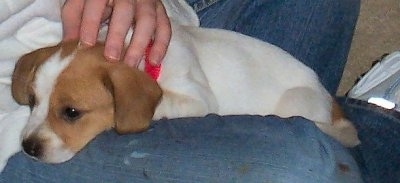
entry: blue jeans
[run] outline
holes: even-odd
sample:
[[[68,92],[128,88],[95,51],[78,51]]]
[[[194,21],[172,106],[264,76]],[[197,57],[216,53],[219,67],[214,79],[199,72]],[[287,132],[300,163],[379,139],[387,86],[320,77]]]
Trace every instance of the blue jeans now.
[[[352,112],[354,107],[342,101],[350,117],[357,122],[357,127],[361,129],[360,134],[363,145],[349,151],[324,134],[311,121],[298,117],[284,119],[274,116],[224,116],[210,115],[206,117],[156,121],[151,125],[151,129],[143,133],[119,136],[112,131],[101,134],[75,157],[66,163],[54,165],[36,162],[21,153],[11,158],[0,178],[0,182],[361,182],[358,165],[365,176],[364,180],[370,181],[393,177],[379,171],[381,167],[393,172],[399,172],[395,165],[389,161],[381,162],[380,156],[371,156],[376,152],[383,153],[387,149],[379,138],[369,144],[368,127],[363,124],[372,120],[365,118],[363,112]],[[359,9],[359,0],[309,0],[303,1],[291,0],[187,0],[198,12],[202,26],[224,28],[244,33],[280,46],[314,69],[330,92],[334,93],[338,85],[347,55]],[[386,121],[391,124],[395,121],[394,117],[369,115],[376,121]],[[370,146],[380,144],[375,151],[369,151]],[[399,152],[395,150],[382,155],[388,156]],[[393,139],[388,138],[392,145],[396,145]],[[398,179],[386,179],[390,182]],[[386,134],[391,136],[396,134]]]
[[[357,165],[352,157],[341,145],[329,138],[311,123],[303,118],[295,118],[283,119],[273,116],[224,116],[210,115],[203,118],[190,118],[171,120],[163,120],[153,123],[150,130],[140,134],[120,136],[112,132],[106,132],[99,136],[71,160],[63,164],[50,165],[36,162],[21,153],[12,158],[0,178],[0,182],[135,182],[258,182],[280,182],[284,183],[293,182],[360,182]]]
[[[359,133],[359,137],[362,142],[361,144],[355,148],[351,149],[353,156],[358,163],[365,182],[374,183],[391,183],[400,182],[400,120],[400,114],[394,110],[387,110],[362,101],[343,97],[338,100],[343,108],[346,116],[354,122]]]

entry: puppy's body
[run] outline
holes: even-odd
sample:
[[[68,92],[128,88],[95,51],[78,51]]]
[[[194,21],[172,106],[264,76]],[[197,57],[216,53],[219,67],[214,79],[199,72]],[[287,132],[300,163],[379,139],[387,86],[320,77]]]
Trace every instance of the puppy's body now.
[[[194,113],[195,116],[211,113],[217,113],[222,115],[233,114],[258,114],[263,115],[281,113],[277,106],[286,90],[297,88],[308,88],[312,90],[313,94],[322,98],[320,106],[311,105],[306,107],[313,115],[297,114],[312,120],[329,123],[330,107],[331,103],[329,95],[319,82],[315,73],[309,68],[282,50],[269,44],[235,33],[213,29],[201,29],[190,27],[181,27],[173,30],[176,35],[186,35],[173,37],[170,48],[163,63],[161,73],[158,82],[164,92],[164,97],[156,111],[155,118],[166,117],[170,118],[187,116],[194,111],[193,106],[194,102],[203,108],[203,113]],[[190,96],[193,101],[189,103],[190,107],[180,106],[180,102],[172,102],[172,107],[163,101],[174,99],[173,94],[180,96]],[[177,110],[174,113],[168,110]]]
[[[278,115],[283,117],[302,116],[315,122],[320,129],[349,147],[359,143],[356,131],[349,121],[344,118],[326,90],[320,84],[316,75],[312,70],[282,50],[270,44],[228,31],[177,25],[173,24],[172,39],[166,56],[162,64],[159,78],[156,82],[143,72],[143,64],[137,69],[130,68],[121,63],[107,63],[102,55],[104,47],[101,43],[90,49],[78,50],[76,43],[66,43],[53,47],[39,50],[22,57],[16,67],[13,78],[13,95],[19,103],[32,105],[32,113],[27,126],[23,133],[25,152],[39,159],[48,162],[62,162],[68,160],[98,134],[107,129],[114,128],[120,133],[138,132],[146,129],[151,119],[203,116],[210,113],[216,113],[222,115],[237,114]],[[31,101],[33,96],[35,102]]]

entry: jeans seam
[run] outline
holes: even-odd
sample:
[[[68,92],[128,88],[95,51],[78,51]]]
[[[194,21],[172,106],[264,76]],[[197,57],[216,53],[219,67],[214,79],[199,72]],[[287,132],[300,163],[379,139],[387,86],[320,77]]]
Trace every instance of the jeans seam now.
[[[200,1],[193,3],[193,5],[192,6],[195,12],[199,12],[211,6],[220,1],[221,0],[200,0]]]
[[[355,99],[346,98],[345,101],[348,105],[355,108],[362,109],[374,112],[384,116],[390,119],[391,119],[397,123],[400,124],[400,113],[394,110],[385,109],[380,107],[373,104],[368,103],[364,101],[360,101]]]

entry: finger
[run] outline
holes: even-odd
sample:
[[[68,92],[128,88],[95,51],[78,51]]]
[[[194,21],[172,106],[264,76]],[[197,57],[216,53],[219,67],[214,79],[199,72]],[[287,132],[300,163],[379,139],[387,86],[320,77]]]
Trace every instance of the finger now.
[[[109,28],[106,42],[105,51],[105,56],[108,60],[112,61],[116,61],[120,60],[121,54],[124,44],[125,38],[130,27],[131,27],[134,15],[133,11],[134,5],[131,0],[115,0],[114,8],[113,11]]]
[[[156,17],[156,13],[154,1],[145,0],[141,1],[137,1],[135,9],[136,10],[135,15],[136,24],[135,25],[135,30],[129,46],[126,53],[124,58],[124,62],[131,66],[137,66],[142,58],[143,55],[146,48],[153,36],[155,31]]]
[[[101,19],[101,22],[104,23],[104,22],[109,20],[113,10],[112,6],[106,6],[105,10],[104,11],[103,15]]]
[[[80,32],[80,40],[83,46],[93,46],[96,42],[99,29],[102,17],[105,9],[108,2],[108,0],[86,0],[84,7]]]
[[[164,57],[166,53],[171,37],[171,27],[169,19],[167,15],[164,7],[160,1],[157,5],[157,10],[156,8],[157,14],[157,26],[156,31],[154,37],[154,43],[150,53],[150,60],[153,65],[159,65]]]
[[[85,1],[83,0],[67,0],[64,4],[61,11],[61,15],[63,30],[63,40],[66,41],[76,39],[80,38],[79,37],[80,30],[82,15]]]

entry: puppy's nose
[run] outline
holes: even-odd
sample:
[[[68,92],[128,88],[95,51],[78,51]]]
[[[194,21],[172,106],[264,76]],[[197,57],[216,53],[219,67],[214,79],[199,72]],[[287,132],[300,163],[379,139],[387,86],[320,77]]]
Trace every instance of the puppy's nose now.
[[[33,138],[30,138],[23,140],[22,145],[24,152],[29,155],[33,157],[39,158],[42,154],[43,149],[41,144],[37,139]]]

